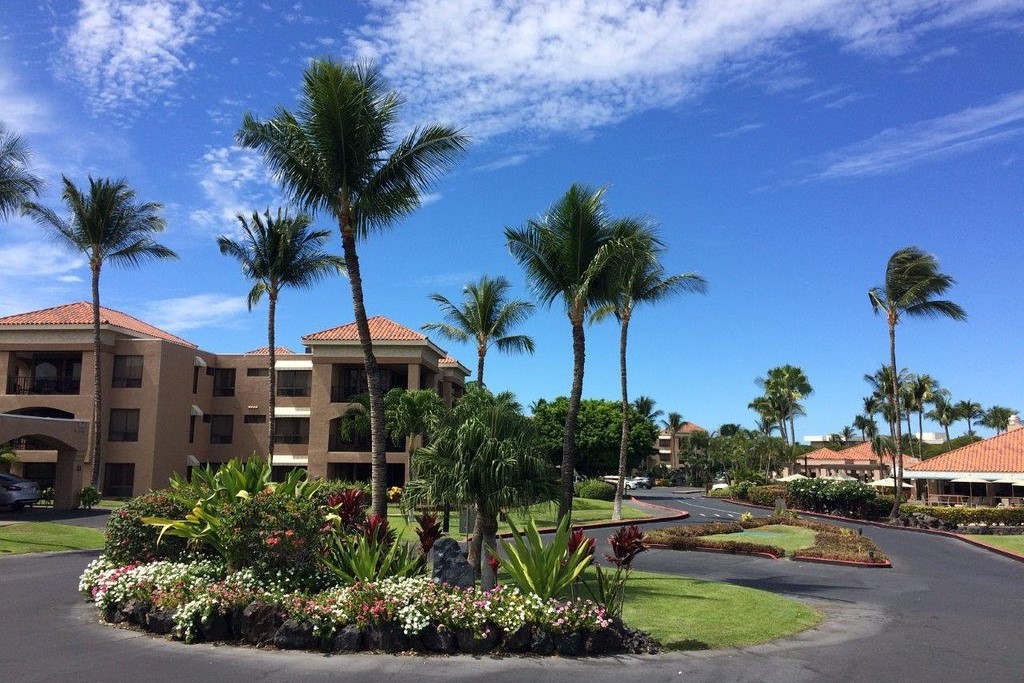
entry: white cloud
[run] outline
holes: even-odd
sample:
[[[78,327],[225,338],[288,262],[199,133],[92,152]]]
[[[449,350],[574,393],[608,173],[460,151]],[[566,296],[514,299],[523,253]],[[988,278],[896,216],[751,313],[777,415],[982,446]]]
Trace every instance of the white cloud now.
[[[786,49],[791,38],[809,33],[823,36],[844,49],[885,56],[909,50],[922,31],[957,22],[977,22],[1019,11],[1019,0],[864,0],[856,3],[837,0],[590,0],[373,0],[366,23],[348,32],[349,45],[357,58],[373,59],[381,64],[392,85],[410,98],[412,117],[458,122],[476,139],[518,131],[583,132],[616,122],[643,111],[675,105],[738,64],[790,62]],[[798,87],[807,80],[787,66],[780,72],[765,70],[764,87],[774,90]]]
[[[49,103],[24,91],[15,76],[6,69],[4,65],[0,64],[0,113],[0,117],[10,130],[20,135],[49,132],[53,129],[52,110]]]
[[[255,210],[262,210],[282,203],[277,187],[256,152],[235,146],[210,149],[202,158],[197,168],[198,181],[206,204],[188,214],[191,221],[200,227],[216,234],[233,234],[238,226],[237,213],[248,215]]]
[[[141,306],[143,313],[142,318],[149,321],[156,326],[177,333],[206,327],[230,327],[237,323],[237,318],[248,310],[245,296],[231,296],[214,293],[208,293],[189,296],[152,301]]]
[[[3,265],[3,278],[30,279],[47,279],[69,275],[73,271],[84,268],[87,264],[84,256],[67,252],[50,243],[41,241],[28,241],[0,246],[0,261]],[[75,281],[82,281],[76,277]]]
[[[494,161],[477,166],[474,170],[484,172],[493,171],[516,166],[523,164],[528,158],[528,154],[516,154],[500,158]]]
[[[857,92],[853,92],[826,103],[824,106],[825,109],[842,109],[854,103],[870,97],[870,95]]]
[[[742,125],[730,130],[718,133],[714,136],[724,138],[735,137],[758,130],[764,127],[764,123],[750,123]]]
[[[1024,135],[1024,90],[1007,94],[991,104],[973,107],[944,116],[886,130],[872,137],[827,155],[819,162],[823,169],[810,175],[807,180],[862,176],[886,173],[942,156],[970,151],[1006,138]]]
[[[81,0],[76,22],[68,36],[63,54],[66,70],[86,88],[90,105],[95,113],[127,111],[149,102],[172,87],[195,64],[186,57],[186,50],[222,18],[220,13],[207,9],[197,0]]]
[[[3,265],[3,274],[0,278],[0,315],[8,315],[42,308],[88,297],[88,288],[83,289],[79,284],[84,280],[73,273],[86,267],[85,257],[67,252],[48,242],[30,240],[22,242],[0,246],[0,261]],[[6,224],[5,229],[12,225]]]

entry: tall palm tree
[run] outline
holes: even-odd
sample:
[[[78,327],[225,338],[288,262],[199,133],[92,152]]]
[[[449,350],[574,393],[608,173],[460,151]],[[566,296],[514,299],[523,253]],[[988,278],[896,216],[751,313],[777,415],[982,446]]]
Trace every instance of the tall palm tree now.
[[[840,435],[842,444],[845,445],[849,444],[853,439],[856,433],[855,427],[848,426],[844,426],[839,435]]]
[[[659,409],[655,409],[656,401],[651,397],[644,395],[636,397],[633,401],[632,405],[640,416],[653,424],[665,413]]]
[[[779,418],[781,422],[789,421],[789,432],[792,457],[795,458],[797,440],[795,436],[795,417],[805,414],[800,401],[805,397],[813,394],[813,389],[803,369],[786,363],[786,365],[771,368],[767,373],[765,378],[756,378],[756,383],[764,388],[766,397],[779,409]],[[804,468],[806,472],[808,464],[805,456]]]
[[[980,423],[984,426],[995,430],[997,435],[1006,430],[1009,419],[1016,413],[1015,409],[1010,408],[1003,406],[995,405],[985,411]]]
[[[662,427],[669,433],[670,441],[670,457],[674,457],[678,466],[679,442],[678,435],[687,423],[680,412],[670,411],[661,423]]]
[[[611,252],[620,222],[609,217],[603,202],[604,189],[595,190],[574,183],[565,194],[551,206],[547,214],[538,219],[530,220],[522,228],[506,228],[505,233],[511,253],[524,269],[531,287],[541,303],[549,306],[556,300],[562,301],[572,329],[573,351],[573,379],[569,399],[562,453],[561,490],[558,514],[559,520],[571,513],[577,424],[584,379],[585,351],[584,323],[593,309],[608,299]]]
[[[696,272],[668,276],[659,259],[663,244],[650,224],[631,219],[622,221],[618,227],[619,236],[615,243],[616,250],[609,300],[594,310],[591,320],[596,322],[614,314],[620,325],[619,355],[622,423],[621,428],[617,483],[613,506],[613,521],[620,521],[629,440],[630,420],[630,405],[628,395],[627,366],[627,346],[629,325],[635,306],[642,304],[654,304],[684,292],[706,294],[708,282]]]
[[[172,250],[154,240],[152,235],[164,231],[165,221],[160,215],[162,204],[137,201],[135,192],[122,180],[88,178],[89,188],[85,193],[66,177],[62,175],[62,200],[70,215],[65,219],[52,210],[34,202],[26,202],[22,210],[49,232],[56,242],[71,251],[83,253],[88,261],[91,277],[93,328],[94,392],[92,423],[92,459],[91,486],[99,487],[102,438],[102,404],[100,314],[100,274],[105,263],[137,268],[145,260],[178,258]]]
[[[785,412],[784,408],[776,398],[766,394],[755,398],[748,404],[747,408],[753,410],[759,414],[762,423],[771,425],[771,429],[766,432],[770,434],[770,430],[778,430],[783,441],[783,445],[788,447],[789,443],[788,433],[785,422]]]
[[[444,338],[458,342],[475,341],[478,355],[477,382],[483,386],[485,356],[492,344],[500,351],[508,353],[533,353],[535,349],[533,340],[530,336],[510,334],[512,329],[523,323],[535,308],[532,303],[516,299],[508,300],[507,295],[511,285],[503,275],[494,278],[484,275],[478,281],[466,284],[462,304],[457,305],[438,293],[431,294],[429,298],[438,303],[446,322],[425,323],[421,329],[436,331]]]
[[[853,428],[861,432],[862,441],[867,441],[877,433],[877,425],[872,417],[865,415],[858,415],[854,417],[853,424]]]
[[[948,390],[942,389],[937,389],[931,400],[932,409],[927,412],[925,416],[939,424],[944,429],[947,448],[947,452],[952,450],[949,427],[961,418],[956,406],[951,399]]]
[[[974,436],[973,423],[983,418],[984,414],[982,407],[979,403],[969,400],[962,400],[957,402],[955,407],[959,417],[967,422],[967,435]]]
[[[873,312],[885,315],[889,335],[890,371],[894,377],[897,373],[895,328],[904,316],[917,317],[945,317],[954,320],[966,320],[966,312],[953,301],[935,298],[943,295],[955,282],[953,278],[939,270],[939,265],[935,257],[911,245],[897,251],[888,259],[884,284],[869,289],[868,294]],[[893,438],[896,457],[895,481],[900,482],[903,470],[902,439],[900,420],[900,394],[895,382],[891,385],[889,398],[896,414],[895,427]],[[896,495],[891,516],[895,517],[899,515],[900,496]]]
[[[436,391],[430,390],[408,390],[396,388],[390,390],[385,396],[385,416],[389,434],[394,441],[405,440],[405,446],[410,466],[410,479],[415,478],[415,473],[412,469],[413,461],[412,455],[414,439],[418,436],[425,436],[433,432],[445,411],[445,404]]]
[[[275,116],[264,122],[247,113],[236,136],[240,145],[259,151],[295,205],[311,213],[326,212],[336,220],[340,233],[370,400],[372,511],[386,516],[386,432],[383,407],[383,394],[366,313],[357,244],[379,230],[384,230],[419,207],[423,193],[440,172],[453,164],[469,142],[458,130],[435,123],[414,129],[401,140],[395,140],[396,117],[402,101],[398,94],[387,91],[378,70],[371,66],[344,66],[330,60],[315,60],[305,71],[296,113],[280,107]]]
[[[866,374],[862,377],[871,387],[873,391],[872,396],[863,398],[866,412],[870,406],[874,409],[872,414],[881,414],[889,427],[891,438],[895,433],[897,424],[902,418],[902,414],[891,400],[891,393],[894,391],[902,395],[910,374],[906,369],[902,369],[894,376],[889,365],[882,365],[874,374]]]
[[[4,124],[0,121],[0,219],[8,218],[17,212],[25,202],[38,194],[42,181],[29,170],[30,154],[21,137],[9,132]]]
[[[287,287],[308,288],[331,272],[344,272],[344,261],[322,250],[330,234],[327,230],[310,230],[311,218],[303,213],[291,218],[279,208],[275,218],[268,209],[261,215],[253,211],[251,224],[242,213],[236,216],[241,225],[242,239],[238,241],[227,236],[220,236],[217,241],[221,253],[234,258],[239,262],[244,276],[253,283],[247,301],[250,312],[265,293],[268,299],[268,324],[267,328],[269,353],[268,454],[271,462],[274,454],[276,391],[276,328],[276,307],[281,289]]]
[[[926,404],[931,403],[936,391],[940,388],[939,382],[933,377],[927,374],[912,375],[908,387],[908,396],[910,400],[908,407],[908,414],[912,408],[918,415],[918,458],[923,456],[923,422]]]

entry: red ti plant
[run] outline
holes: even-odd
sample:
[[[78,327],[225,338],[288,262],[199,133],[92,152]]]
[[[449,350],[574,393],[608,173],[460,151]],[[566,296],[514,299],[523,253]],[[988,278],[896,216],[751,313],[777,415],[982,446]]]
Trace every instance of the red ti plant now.
[[[569,537],[567,549],[567,556],[573,556],[581,546],[586,546],[587,550],[585,551],[588,556],[594,556],[596,545],[595,539],[587,537],[584,533],[582,529],[574,528]]]
[[[436,515],[425,511],[415,518],[419,526],[416,532],[420,542],[420,548],[424,557],[428,556],[433,545],[441,537],[441,528]]]
[[[501,563],[500,557],[493,551],[489,551],[487,555],[486,562],[496,577]]]
[[[357,530],[361,525],[366,505],[365,495],[362,490],[355,488],[349,488],[340,493],[333,494],[327,498],[327,505],[332,509],[340,528],[345,531]]]
[[[374,513],[367,516],[366,521],[362,528],[364,535],[368,541],[379,546],[391,546],[396,542],[397,538],[395,530],[391,528],[387,519],[379,514]]]
[[[638,554],[646,550],[646,535],[635,525],[621,527],[608,538],[613,554],[605,554],[606,559],[615,566],[614,571],[604,569],[595,562],[595,588],[590,591],[595,600],[604,606],[609,616],[621,618],[625,585],[632,570],[632,562]]]
[[[629,570],[636,555],[646,550],[646,535],[635,525],[621,527],[608,539],[613,552],[612,555],[604,555],[607,559],[618,567]]]

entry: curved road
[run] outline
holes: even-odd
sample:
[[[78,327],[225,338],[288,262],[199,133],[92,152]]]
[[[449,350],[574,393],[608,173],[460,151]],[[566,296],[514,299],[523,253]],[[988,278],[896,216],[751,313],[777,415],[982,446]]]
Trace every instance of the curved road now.
[[[765,589],[808,601],[829,615],[822,627],[772,644],[748,648],[663,655],[571,660],[552,658],[436,658],[360,655],[332,656],[203,645],[189,646],[97,624],[94,608],[82,602],[76,592],[78,574],[94,553],[69,553],[12,557],[0,559],[0,679],[12,681],[143,681],[157,683],[183,680],[252,683],[298,679],[305,681],[373,681],[402,676],[418,681],[487,679],[488,683],[538,680],[598,683],[628,680],[784,683],[828,681],[902,682],[949,681],[1019,682],[1024,680],[1024,589],[1024,565],[951,539],[903,531],[863,527],[894,561],[893,570],[835,567],[739,556],[654,550],[639,557],[637,568],[674,573]],[[691,511],[691,522],[735,518],[749,509],[691,494],[660,492],[648,493],[653,502]]]

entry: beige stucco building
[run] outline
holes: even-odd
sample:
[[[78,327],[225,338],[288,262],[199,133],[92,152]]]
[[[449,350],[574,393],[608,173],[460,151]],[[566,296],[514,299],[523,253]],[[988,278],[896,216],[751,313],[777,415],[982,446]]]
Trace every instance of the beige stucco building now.
[[[268,438],[268,351],[265,347],[248,353],[216,354],[117,310],[101,309],[102,458],[101,489],[106,496],[128,496],[166,485],[172,472],[185,473],[189,467],[257,454],[266,455]],[[91,453],[80,446],[82,429],[90,431],[94,393],[92,314],[89,302],[77,303],[0,318],[0,375],[6,379],[0,398],[0,443],[12,442],[19,460],[14,471],[45,486],[56,486],[58,499],[71,498],[89,478]],[[341,435],[338,422],[366,386],[361,353],[354,323],[303,336],[304,354],[278,348],[274,468],[306,467],[312,477],[368,479],[370,469],[369,438]],[[434,389],[449,402],[462,394],[469,370],[420,333],[379,316],[370,319],[370,329],[385,388]],[[405,483],[409,457],[405,444],[389,443],[387,456],[389,485]],[[74,435],[61,439],[74,423]]]

